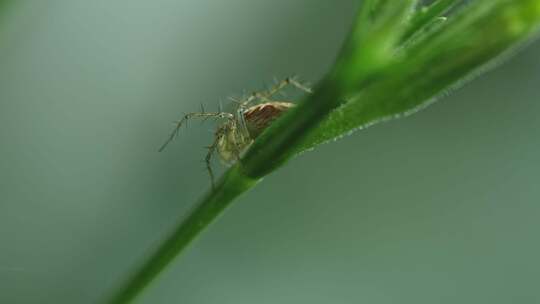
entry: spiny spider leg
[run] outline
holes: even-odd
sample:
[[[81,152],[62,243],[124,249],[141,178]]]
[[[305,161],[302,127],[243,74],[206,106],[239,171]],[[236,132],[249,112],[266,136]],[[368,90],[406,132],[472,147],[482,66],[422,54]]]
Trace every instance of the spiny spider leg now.
[[[215,179],[211,164],[211,160],[214,152],[215,152],[218,145],[220,139],[223,134],[222,128],[220,128],[216,133],[216,135],[214,141],[211,145],[206,148],[208,148],[208,152],[205,158],[206,168],[210,176],[212,189],[215,189]]]
[[[274,95],[285,88],[289,83],[289,78],[287,78],[277,83],[272,87],[266,91],[254,92],[244,101],[241,102],[240,107],[241,108],[245,108],[250,103],[258,99],[260,99],[268,102],[273,95]]]
[[[257,92],[253,92],[246,100],[242,101],[234,100],[236,102],[240,103],[240,108],[246,108],[248,104],[258,99],[262,100],[266,102],[271,102],[271,97],[282,90],[289,85],[291,85],[302,91],[308,93],[312,93],[311,89],[305,85],[301,83],[293,77],[288,77],[283,80],[278,82],[271,88],[265,91]]]
[[[205,119],[212,118],[225,118],[230,120],[234,120],[234,116],[230,113],[222,112],[211,113],[207,113],[201,112],[203,113],[189,113],[185,115],[182,119],[176,122],[176,126],[173,130],[171,134],[164,144],[162,145],[158,151],[162,152],[171,141],[177,136],[182,125],[190,119],[195,118],[201,118]]]
[[[291,77],[290,79],[289,77],[289,83],[298,89],[310,94],[313,93],[312,89],[307,85],[303,84],[297,80],[296,79],[295,77]]]

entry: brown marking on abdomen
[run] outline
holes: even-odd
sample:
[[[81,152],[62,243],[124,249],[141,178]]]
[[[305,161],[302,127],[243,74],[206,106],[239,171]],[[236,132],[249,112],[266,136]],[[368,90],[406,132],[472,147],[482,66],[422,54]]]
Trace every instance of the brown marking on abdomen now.
[[[286,111],[296,104],[285,102],[270,102],[253,106],[249,108],[243,113],[246,124],[251,137],[254,139],[276,119],[280,116]]]

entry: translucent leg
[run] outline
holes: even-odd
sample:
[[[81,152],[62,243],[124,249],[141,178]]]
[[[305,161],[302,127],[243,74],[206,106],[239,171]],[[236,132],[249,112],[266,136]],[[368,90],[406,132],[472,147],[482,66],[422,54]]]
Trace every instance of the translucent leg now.
[[[291,85],[296,88],[307,93],[312,93],[312,90],[307,86],[301,83],[293,77],[287,77],[281,81],[277,82],[274,86],[269,89],[264,91],[254,92],[248,96],[245,100],[241,100],[231,99],[240,104],[239,109],[245,109],[252,102],[257,100],[261,100],[265,102],[272,102],[271,97],[284,89],[288,86]]]
[[[176,122],[175,121],[176,126],[164,144],[160,147],[159,152],[163,151],[170,142],[175,139],[178,134],[181,127],[183,125],[189,120],[193,118],[201,118],[205,119],[212,118],[223,118],[231,120],[234,120],[234,115],[230,113],[222,112],[210,113],[201,112],[197,113],[190,113],[186,114],[183,118]]]

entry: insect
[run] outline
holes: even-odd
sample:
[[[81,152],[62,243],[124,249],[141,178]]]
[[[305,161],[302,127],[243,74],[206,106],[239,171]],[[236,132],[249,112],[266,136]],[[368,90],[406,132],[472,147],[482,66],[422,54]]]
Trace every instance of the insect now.
[[[258,136],[276,119],[296,104],[286,101],[277,101],[272,99],[275,95],[283,90],[288,86],[292,86],[306,93],[312,93],[311,89],[290,76],[281,81],[271,88],[265,91],[255,92],[251,94],[245,99],[237,99],[231,98],[237,105],[236,111],[232,113],[220,111],[216,112],[205,112],[203,108],[201,112],[189,113],[183,116],[180,120],[175,122],[176,126],[166,141],[159,150],[160,152],[164,150],[168,144],[176,138],[182,125],[192,118],[198,118],[205,119],[214,118],[222,121],[215,132],[213,143],[208,147],[208,152],[205,158],[206,167],[211,179],[212,187],[215,185],[214,174],[211,165],[212,155],[217,152],[224,164],[230,165],[239,160],[242,155]]]

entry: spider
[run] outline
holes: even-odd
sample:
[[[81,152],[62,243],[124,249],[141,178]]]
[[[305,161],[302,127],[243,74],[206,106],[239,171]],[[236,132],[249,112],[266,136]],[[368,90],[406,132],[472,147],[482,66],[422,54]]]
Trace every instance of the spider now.
[[[212,169],[211,162],[213,154],[217,151],[222,161],[226,165],[230,165],[239,160],[241,156],[259,135],[276,119],[289,109],[295,106],[295,104],[287,101],[275,101],[270,99],[275,95],[287,87],[292,86],[306,93],[312,93],[312,90],[292,77],[288,77],[281,81],[271,88],[265,91],[254,92],[246,98],[241,100],[229,98],[237,104],[236,113],[222,112],[224,111],[212,112],[205,112],[203,108],[200,112],[189,113],[183,116],[180,120],[175,122],[176,126],[164,144],[160,147],[159,152],[163,151],[169,143],[176,138],[182,125],[192,118],[199,118],[206,119],[213,118],[223,120],[215,132],[213,143],[208,147],[208,152],[205,158],[206,168],[209,174],[213,189],[215,185],[214,173]]]

